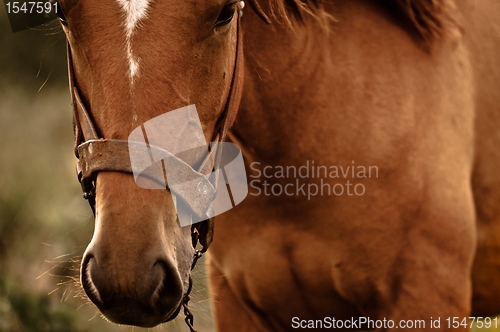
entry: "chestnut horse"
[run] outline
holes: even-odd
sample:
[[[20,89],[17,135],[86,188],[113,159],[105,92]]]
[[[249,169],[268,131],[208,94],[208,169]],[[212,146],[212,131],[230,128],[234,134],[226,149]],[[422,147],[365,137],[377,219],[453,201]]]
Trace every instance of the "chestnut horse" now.
[[[458,319],[457,331],[469,328],[464,317],[500,314],[500,133],[500,71],[496,63],[500,56],[499,1],[491,0],[472,1],[432,0],[250,0],[242,18],[243,3],[232,0],[109,0],[59,0],[60,15],[68,41],[76,119],[77,145],[88,138],[81,134],[81,109],[88,111],[88,122],[95,126],[95,137],[123,140],[138,126],[162,113],[195,103],[207,143],[219,132],[220,118],[226,118],[224,130],[234,121],[234,112],[227,113],[228,103],[240,108],[230,137],[244,152],[251,192],[243,203],[218,218],[208,263],[213,303],[219,331],[287,331],[302,327],[392,330],[404,325],[419,330],[446,330]],[[81,277],[85,292],[109,320],[122,324],[152,327],[176,316],[188,290],[193,253],[191,227],[180,227],[170,191],[139,189],[130,173],[103,171],[95,174],[95,232],[82,260]],[[297,175],[291,171],[307,166],[309,171],[318,165],[316,174]],[[318,175],[322,168],[341,170],[340,175]],[[375,167],[376,174],[357,173],[365,166]],[[369,318],[373,324],[359,324]],[[279,169],[292,172],[284,176]]]

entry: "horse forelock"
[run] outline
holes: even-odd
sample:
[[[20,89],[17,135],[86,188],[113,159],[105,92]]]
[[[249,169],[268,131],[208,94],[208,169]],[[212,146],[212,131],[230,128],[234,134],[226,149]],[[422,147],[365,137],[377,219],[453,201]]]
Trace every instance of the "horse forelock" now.
[[[263,3],[268,10],[268,13],[264,13],[264,15],[269,16],[277,23],[285,22],[290,27],[292,27],[297,20],[301,22],[305,15],[308,15],[314,18],[328,31],[330,20],[333,17],[327,13],[322,6],[323,0],[248,0],[253,8],[260,10],[260,3]]]
[[[431,48],[436,43],[448,37],[453,37],[459,25],[458,13],[452,0],[372,0],[385,7],[395,14],[397,18],[405,23],[409,29],[413,30],[420,38],[425,45]],[[328,13],[323,6],[324,0],[247,0],[253,4],[263,3],[268,11],[269,16],[276,22],[284,22],[291,27],[297,22],[301,22],[306,14],[318,20],[323,27],[328,29],[332,18],[335,13]],[[253,5],[252,8],[260,8],[260,6]]]

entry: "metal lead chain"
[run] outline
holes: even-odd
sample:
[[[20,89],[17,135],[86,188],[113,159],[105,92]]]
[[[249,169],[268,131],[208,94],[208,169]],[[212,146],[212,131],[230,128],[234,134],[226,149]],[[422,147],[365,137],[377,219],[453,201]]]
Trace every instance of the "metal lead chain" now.
[[[189,293],[191,292],[192,286],[192,279],[190,275],[189,279],[189,283],[188,290],[185,296],[184,296],[182,305],[184,309],[185,321],[187,325],[190,330],[190,332],[197,332],[194,328],[193,323],[194,325],[194,317],[189,308],[188,305],[190,298]]]
[[[184,310],[185,320],[186,324],[191,332],[197,332],[194,328],[194,317],[190,310],[188,305],[190,300],[190,291],[191,293],[193,283],[192,282],[192,278],[190,275],[189,279],[189,283],[187,291],[183,298],[182,305]],[[201,250],[196,250],[193,258],[193,262],[191,266],[191,270],[193,270],[196,265],[197,261],[201,258],[203,254]]]

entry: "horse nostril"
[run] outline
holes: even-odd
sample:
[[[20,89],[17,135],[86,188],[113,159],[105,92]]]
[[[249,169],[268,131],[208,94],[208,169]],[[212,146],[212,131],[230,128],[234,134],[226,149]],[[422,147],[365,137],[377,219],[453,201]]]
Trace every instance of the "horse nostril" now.
[[[87,254],[82,262],[81,269],[81,277],[80,275],[81,284],[85,292],[91,301],[97,305],[102,304],[102,300],[100,296],[99,292],[94,283],[92,279],[91,270],[92,266],[95,261],[94,256],[90,254]]]
[[[176,303],[182,298],[183,292],[182,284],[177,271],[173,265],[163,260],[159,260],[153,265],[154,273],[158,276],[155,283],[156,287],[152,294],[150,295],[153,301],[153,305],[157,310],[161,310],[161,308],[176,306]]]

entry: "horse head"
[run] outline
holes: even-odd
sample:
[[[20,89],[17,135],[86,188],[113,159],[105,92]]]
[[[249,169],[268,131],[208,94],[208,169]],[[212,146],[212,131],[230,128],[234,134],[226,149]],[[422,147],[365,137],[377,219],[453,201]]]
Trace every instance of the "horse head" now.
[[[239,101],[241,89],[240,50],[239,14],[243,7],[243,2],[235,0],[184,1],[126,0],[104,1],[78,0],[59,0],[57,9],[68,41],[70,82],[75,114],[75,129],[77,157],[83,158],[82,154],[92,152],[92,145],[82,147],[88,140],[98,143],[103,140],[124,142],[134,130],[149,120],[167,112],[192,104],[196,105],[205,142],[223,140],[225,133],[233,120]],[[133,175],[116,165],[121,162],[128,163],[123,157],[107,161],[114,166],[87,170],[91,188],[83,188],[95,212],[95,228],[93,237],[84,254],[81,266],[81,283],[88,297],[110,321],[121,324],[151,327],[174,318],[179,311],[190,284],[190,274],[194,251],[191,227],[181,227],[171,191],[145,189],[138,186]],[[111,145],[103,154],[116,152],[118,145]],[[190,166],[201,163],[200,157],[191,159]],[[145,177],[143,181],[154,181]]]

